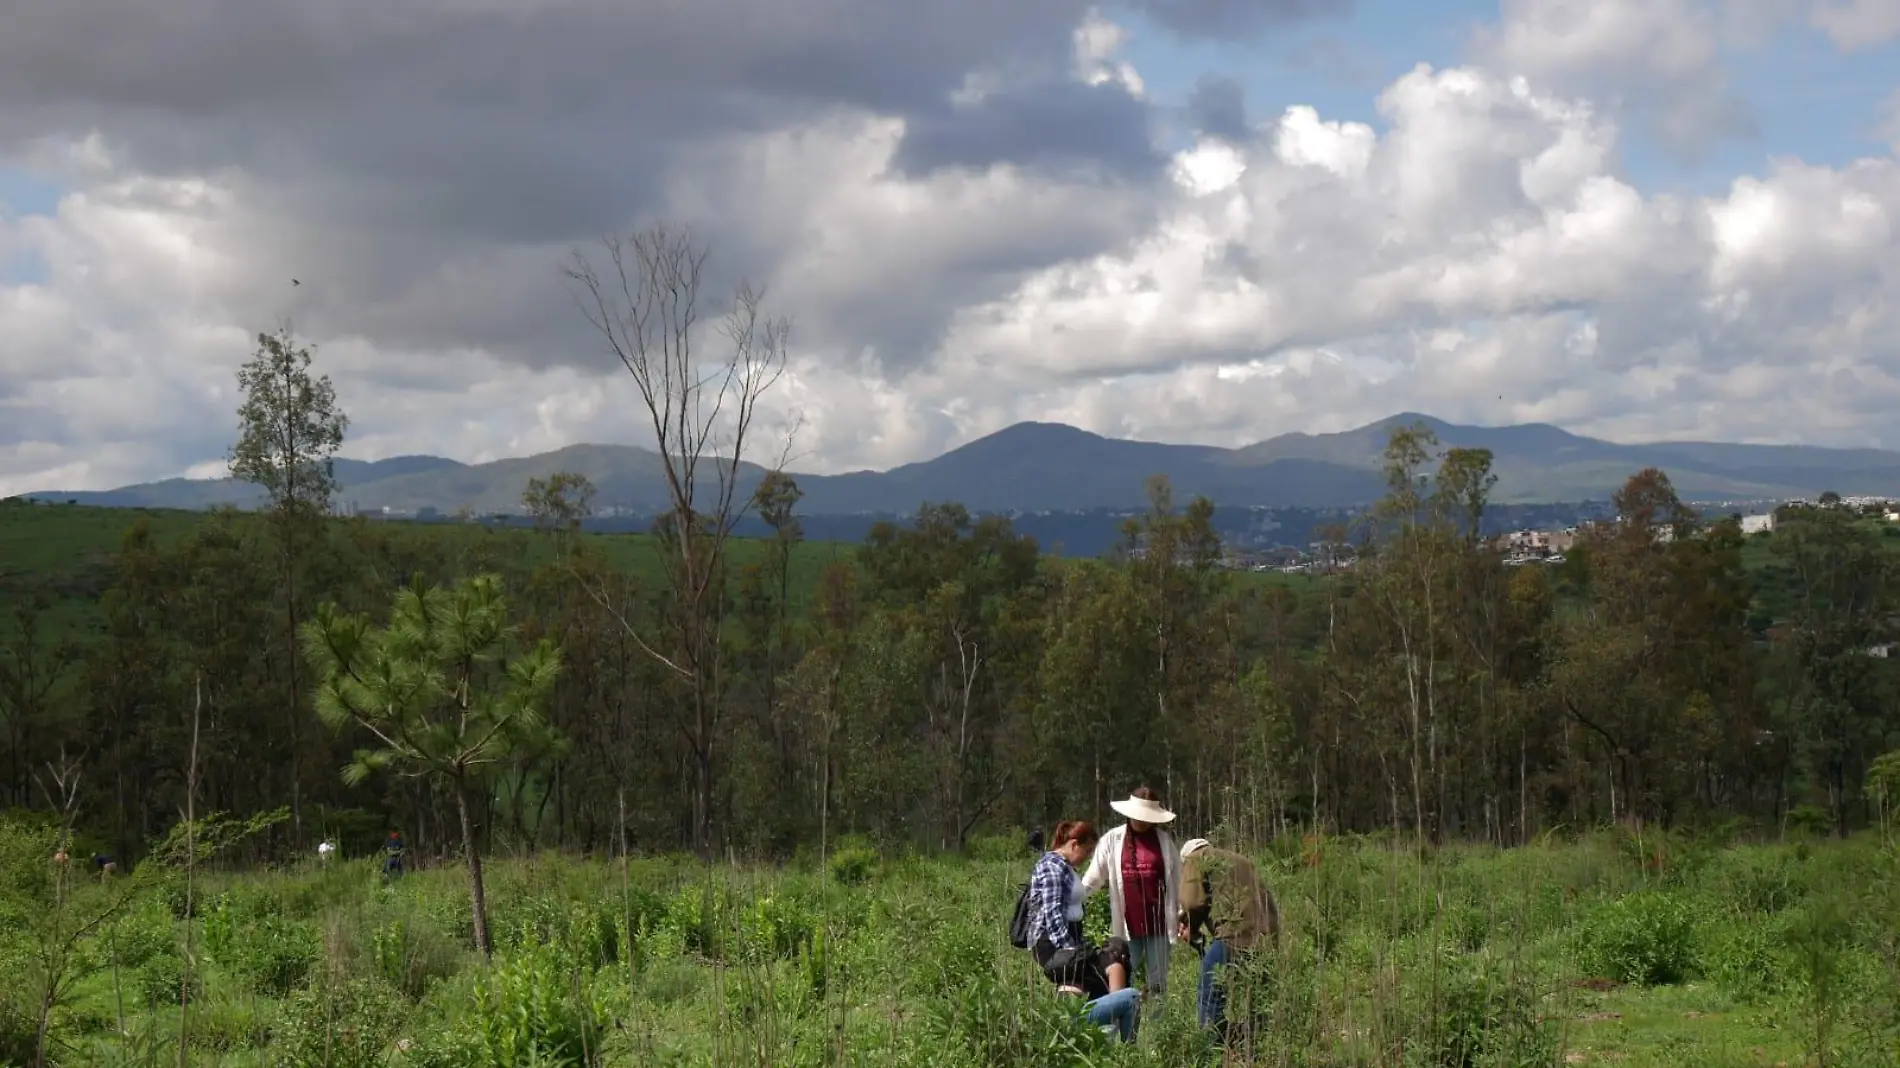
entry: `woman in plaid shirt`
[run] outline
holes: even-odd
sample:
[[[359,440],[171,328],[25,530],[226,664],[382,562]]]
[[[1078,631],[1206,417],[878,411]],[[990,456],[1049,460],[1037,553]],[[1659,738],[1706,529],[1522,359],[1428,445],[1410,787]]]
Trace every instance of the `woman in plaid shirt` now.
[[[1114,937],[1101,947],[1090,947],[1082,932],[1083,896],[1076,870],[1087,862],[1100,836],[1084,821],[1066,821],[1057,825],[1051,837],[1051,850],[1040,857],[1030,877],[1028,942],[1038,964],[1063,994],[1086,996],[1085,1012],[1092,1023],[1117,1029],[1124,1041],[1133,1040],[1138,1013],[1139,994],[1127,984],[1129,952],[1125,941]]]

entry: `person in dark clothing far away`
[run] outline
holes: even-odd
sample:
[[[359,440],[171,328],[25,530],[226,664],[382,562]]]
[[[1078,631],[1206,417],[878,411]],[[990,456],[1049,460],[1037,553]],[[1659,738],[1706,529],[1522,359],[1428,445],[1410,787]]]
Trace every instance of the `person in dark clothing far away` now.
[[[385,863],[383,869],[386,875],[398,877],[404,875],[404,859],[406,851],[403,838],[399,831],[391,829],[385,843]]]
[[[1045,841],[1043,831],[1039,828],[1034,828],[1029,831],[1027,838],[1027,846],[1031,852],[1039,855],[1045,851]]]

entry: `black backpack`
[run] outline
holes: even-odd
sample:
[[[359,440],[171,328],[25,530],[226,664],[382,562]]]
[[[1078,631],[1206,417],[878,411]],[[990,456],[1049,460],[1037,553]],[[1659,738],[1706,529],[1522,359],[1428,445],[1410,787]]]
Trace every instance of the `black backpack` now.
[[[1030,909],[1029,894],[1030,884],[1026,881],[1022,886],[1009,926],[1009,939],[1012,946],[1018,949],[1029,949]]]

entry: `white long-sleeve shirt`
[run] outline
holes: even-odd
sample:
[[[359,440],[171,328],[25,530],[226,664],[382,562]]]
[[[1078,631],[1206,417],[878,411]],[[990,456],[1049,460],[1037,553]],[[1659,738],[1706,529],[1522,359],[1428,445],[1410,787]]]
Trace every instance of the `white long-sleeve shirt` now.
[[[1122,854],[1128,827],[1124,824],[1106,831],[1098,843],[1081,885],[1085,896],[1106,888],[1110,891],[1110,937],[1128,938],[1125,910],[1125,896],[1122,884]],[[1165,829],[1157,827],[1158,844],[1164,860],[1164,910],[1161,920],[1169,943],[1176,941],[1179,906],[1180,858],[1171,837]]]

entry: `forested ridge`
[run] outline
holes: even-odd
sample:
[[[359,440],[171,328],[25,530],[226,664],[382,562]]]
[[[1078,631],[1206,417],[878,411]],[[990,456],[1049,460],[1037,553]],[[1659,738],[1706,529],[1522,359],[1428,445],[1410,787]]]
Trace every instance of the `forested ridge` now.
[[[1152,782],[1191,823],[1259,837],[1291,824],[1516,843],[1542,830],[1632,817],[1658,822],[1746,820],[1772,830],[1792,816],[1846,830],[1872,819],[1873,759],[1900,744],[1891,661],[1876,654],[1893,631],[1894,562],[1881,531],[1840,507],[1786,511],[1779,531],[1746,543],[1731,519],[1702,520],[1676,500],[1662,472],[1638,473],[1616,502],[1624,522],[1591,532],[1563,565],[1511,567],[1470,533],[1482,508],[1488,456],[1459,449],[1437,459],[1427,438],[1394,438],[1391,494],[1364,524],[1336,535],[1357,547],[1357,567],[1307,583],[1268,582],[1220,568],[1206,500],[1177,507],[1158,483],[1153,511],[1127,529],[1128,552],[1104,561],[1051,559],[1002,520],[936,504],[850,548],[801,543],[790,481],[774,481],[774,539],[728,542],[709,588],[718,601],[716,691],[700,703],[658,646],[678,631],[666,539],[588,536],[570,529],[586,487],[558,479],[538,532],[330,520],[311,524],[287,580],[280,535],[268,514],[213,513],[157,537],[151,516],[131,524],[94,598],[52,574],[12,575],[0,659],[7,805],[50,810],[49,768],[78,768],[77,827],[121,856],[135,857],[184,811],[194,707],[199,720],[198,810],[245,816],[287,808],[273,850],[343,832],[365,849],[392,824],[428,853],[456,847],[453,802],[427,780],[375,775],[352,787],[338,773],[367,742],[360,730],[325,730],[310,704],[310,668],[287,628],[325,602],[380,618],[412,576],[434,584],[496,574],[520,645],[551,638],[563,663],[545,710],[559,743],[512,752],[483,779],[475,825],[490,847],[610,851],[624,838],[635,850],[778,856],[849,832],[928,849],[955,848],[975,829],[1042,824],[1059,815],[1093,816],[1133,783]],[[56,529],[57,507],[13,504],[0,523]]]

